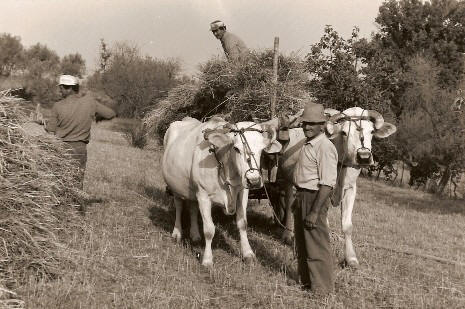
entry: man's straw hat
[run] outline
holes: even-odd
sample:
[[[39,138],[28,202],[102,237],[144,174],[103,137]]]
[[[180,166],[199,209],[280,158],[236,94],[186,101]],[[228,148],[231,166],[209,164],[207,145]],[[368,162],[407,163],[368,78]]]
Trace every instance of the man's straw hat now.
[[[307,101],[305,105],[304,110],[302,116],[299,117],[299,123],[305,122],[316,123],[322,123],[326,122],[327,119],[324,113],[324,108],[322,104],[318,104],[311,101]]]

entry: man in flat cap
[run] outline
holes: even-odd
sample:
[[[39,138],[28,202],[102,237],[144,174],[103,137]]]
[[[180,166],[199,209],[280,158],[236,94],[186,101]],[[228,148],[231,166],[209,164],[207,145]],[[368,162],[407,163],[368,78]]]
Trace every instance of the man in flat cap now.
[[[87,159],[87,145],[90,139],[90,132],[92,123],[95,117],[99,117],[99,119],[110,119],[116,116],[116,113],[110,108],[98,102],[94,96],[89,93],[85,95],[79,94],[79,81],[75,76],[69,75],[60,75],[58,85],[63,99],[55,103],[52,108],[50,118],[45,124],[45,129],[49,132],[53,133],[64,142],[72,157],[79,161],[80,175],[80,189],[83,190],[83,182]]]
[[[333,292],[334,286],[332,254],[327,223],[328,199],[332,190],[336,184],[338,155],[335,147],[325,134],[324,129],[326,119],[322,105],[308,101],[305,106],[304,111],[299,121],[307,139],[301,150],[294,172],[294,184],[296,188],[296,199],[293,206],[295,223],[295,238],[298,261],[298,269],[303,286],[319,294],[325,294]]]
[[[235,61],[242,60],[248,52],[248,49],[244,42],[236,35],[226,30],[226,26],[221,20],[215,20],[210,25],[210,29],[215,37],[220,40],[225,54],[229,61]]]

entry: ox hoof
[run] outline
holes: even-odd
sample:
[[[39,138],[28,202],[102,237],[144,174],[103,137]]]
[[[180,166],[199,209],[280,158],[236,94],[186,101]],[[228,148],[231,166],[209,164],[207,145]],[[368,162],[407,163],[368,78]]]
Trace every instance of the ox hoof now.
[[[347,266],[354,269],[358,269],[359,267],[359,263],[357,259],[351,259],[347,261],[346,262]]]
[[[201,237],[191,237],[191,244],[194,246],[200,245],[201,243]]]
[[[244,256],[243,259],[244,263],[247,264],[253,264],[255,262],[256,258],[254,254],[250,254],[252,255]]]
[[[203,266],[207,268],[211,268],[213,265],[213,261],[211,260],[203,260],[201,264]]]
[[[174,240],[178,243],[181,241],[181,232],[177,229],[175,228],[172,233],[171,235]]]
[[[293,245],[294,233],[293,233],[289,231],[285,231],[282,236],[282,241],[287,245],[293,246],[291,245]]]

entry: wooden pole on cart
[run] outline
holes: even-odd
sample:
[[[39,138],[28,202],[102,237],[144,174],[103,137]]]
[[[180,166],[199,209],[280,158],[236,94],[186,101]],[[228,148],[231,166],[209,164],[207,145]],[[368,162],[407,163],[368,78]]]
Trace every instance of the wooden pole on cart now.
[[[275,37],[274,40],[274,46],[273,67],[273,80],[272,78],[273,86],[273,90],[271,98],[270,106],[271,112],[271,118],[275,117],[276,115],[276,109],[277,91],[278,71],[279,48],[279,37]]]
[[[272,118],[276,117],[276,107],[277,93],[278,75],[278,71],[279,49],[279,37],[274,37],[274,44],[273,67],[273,77],[272,81],[273,85],[273,89],[270,103],[271,117]],[[268,182],[276,182],[277,167],[278,161],[277,155],[275,155],[275,159],[276,165],[268,171]]]

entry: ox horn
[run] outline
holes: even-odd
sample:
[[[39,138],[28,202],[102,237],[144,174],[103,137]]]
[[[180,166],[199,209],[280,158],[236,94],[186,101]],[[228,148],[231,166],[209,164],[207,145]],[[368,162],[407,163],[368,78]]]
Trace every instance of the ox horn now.
[[[383,125],[384,123],[384,119],[382,115],[378,112],[373,110],[367,110],[367,114],[369,118],[370,117],[374,123],[374,126],[376,130],[380,129]]]
[[[332,115],[329,119],[330,122],[335,123],[336,123],[340,120],[346,117],[346,115],[342,113],[339,113]]]

